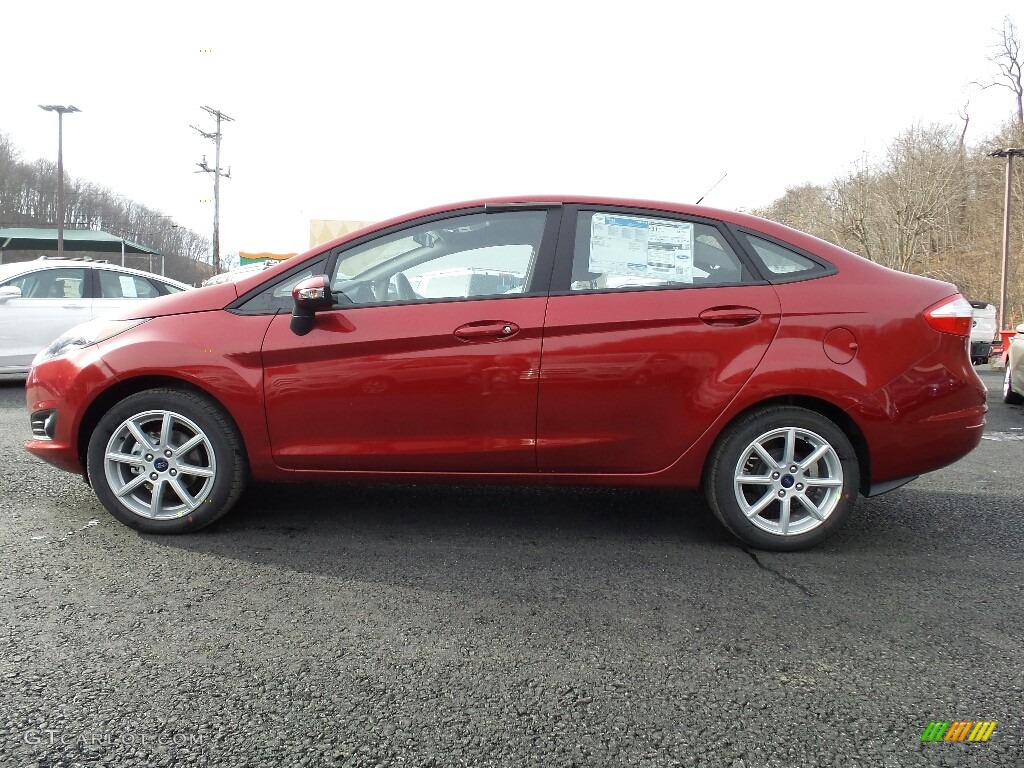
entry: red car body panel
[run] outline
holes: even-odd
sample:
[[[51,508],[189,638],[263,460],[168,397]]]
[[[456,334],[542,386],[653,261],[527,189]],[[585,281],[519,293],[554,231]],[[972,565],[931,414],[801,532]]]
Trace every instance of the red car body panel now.
[[[692,206],[615,199],[545,197],[477,201],[410,214],[345,236],[241,281],[156,299],[119,315],[153,319],[85,350],[37,364],[25,388],[30,411],[59,410],[54,438],[27,442],[27,450],[64,469],[81,472],[85,432],[115,395],[164,381],[204,390],[225,408],[240,429],[252,475],[263,480],[336,479],[538,482],[699,486],[713,443],[729,423],[752,407],[769,402],[798,402],[843,415],[864,451],[864,492],[938,468],[968,453],[981,440],[986,391],[970,365],[964,338],[937,332],[922,318],[925,308],[957,293],[954,285],[893,272],[798,231],[746,215]],[[432,214],[509,202],[556,202],[638,208],[717,220],[783,240],[835,264],[837,273],[797,282],[567,295],[504,297],[492,300],[342,308],[317,314],[315,330],[303,337],[289,331],[289,315],[244,315],[225,310],[231,302],[301,263],[376,232]],[[455,334],[464,326],[484,331],[469,342]]]
[[[752,285],[643,292],[603,293],[551,297],[546,323],[538,421],[538,458],[540,471],[578,473],[653,473],[671,466],[725,409],[754,371],[775,335],[779,321],[779,301],[771,285]],[[750,318],[718,324],[707,315],[723,307]],[[637,320],[637,304],[643,302],[643,320]]]
[[[263,346],[268,421],[275,462],[285,469],[315,470],[529,472],[536,471],[536,412],[545,298],[531,297],[521,299],[451,303],[443,313],[433,304],[367,307],[318,315],[315,329],[302,338],[289,331],[289,315],[279,315],[272,321]],[[483,335],[467,342],[455,336],[456,329],[473,325],[479,328],[514,329],[513,334]]]

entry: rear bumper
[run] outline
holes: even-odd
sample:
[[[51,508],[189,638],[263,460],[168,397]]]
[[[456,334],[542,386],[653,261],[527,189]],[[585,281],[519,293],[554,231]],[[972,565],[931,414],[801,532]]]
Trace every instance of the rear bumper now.
[[[867,443],[871,446],[870,479],[865,492],[872,495],[897,487],[919,475],[939,469],[964,457],[980,443],[985,424],[987,390],[965,354],[963,343],[950,336],[952,348],[958,353],[950,355],[940,344],[939,354],[929,356],[850,410],[851,414],[863,430]]]

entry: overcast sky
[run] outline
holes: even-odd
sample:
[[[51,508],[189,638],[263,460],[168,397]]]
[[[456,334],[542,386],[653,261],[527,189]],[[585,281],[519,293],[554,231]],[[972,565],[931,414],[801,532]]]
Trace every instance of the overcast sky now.
[[[169,2],[8,2],[3,7],[1,128],[27,159],[56,159],[57,119],[38,104],[74,104],[83,112],[64,118],[65,170],[153,207],[203,234],[212,228],[211,175],[193,172],[204,154],[213,163],[213,146],[189,127],[214,128],[202,105],[211,105],[235,119],[223,126],[222,162],[233,174],[222,185],[222,252],[306,250],[310,218],[375,220],[436,204],[493,195],[563,193],[602,194],[693,202],[728,173],[704,201],[716,207],[748,209],[769,203],[795,184],[830,181],[916,122],[952,122],[970,100],[970,140],[980,141],[1010,117],[1014,105],[1008,89],[969,86],[997,74],[988,58],[1004,16],[1020,8],[1019,1],[865,0],[856,3],[721,1],[715,3],[551,0],[326,3],[294,0],[285,3]]]

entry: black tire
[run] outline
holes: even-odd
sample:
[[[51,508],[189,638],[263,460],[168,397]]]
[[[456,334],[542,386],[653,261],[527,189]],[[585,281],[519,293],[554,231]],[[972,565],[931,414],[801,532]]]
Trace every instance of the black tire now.
[[[859,461],[849,439],[832,421],[813,411],[792,406],[773,406],[754,411],[735,422],[721,436],[712,450],[704,485],[708,503],[718,519],[728,530],[745,543],[761,549],[777,551],[793,551],[815,546],[833,534],[847,518],[855,502],[860,483]],[[774,463],[770,465],[755,448],[756,444]],[[813,452],[822,452],[821,457],[805,465]],[[736,483],[742,477],[750,478],[750,482]],[[783,509],[789,509],[788,520]]]
[[[247,477],[247,465],[242,441],[232,420],[216,403],[198,393],[173,389],[153,389],[129,396],[109,410],[101,419],[90,437],[87,459],[89,479],[100,501],[111,514],[126,525],[146,533],[175,534],[198,530],[212,523],[227,512],[242,493]],[[142,442],[139,435],[147,437],[148,445]]]
[[[1013,390],[1014,382],[1008,360],[1007,363],[1004,377],[1003,394],[1003,401],[1008,404],[1017,405],[1024,403],[1024,397]]]

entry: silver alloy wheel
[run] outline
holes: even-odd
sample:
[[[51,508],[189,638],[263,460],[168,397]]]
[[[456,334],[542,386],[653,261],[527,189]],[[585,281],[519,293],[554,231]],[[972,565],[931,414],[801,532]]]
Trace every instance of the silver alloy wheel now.
[[[785,427],[766,432],[751,442],[741,453],[734,472],[734,492],[741,511],[752,524],[771,534],[779,536],[793,536],[806,533],[822,525],[836,509],[842,499],[844,479],[841,460],[830,443],[813,431],[795,427]]]
[[[217,468],[214,450],[209,438],[193,421],[175,412],[163,410],[151,410],[132,416],[121,423],[112,433],[104,452],[104,471],[109,488],[121,504],[135,514],[151,519],[166,520],[184,517],[204,503],[213,489]]]
[[[1003,388],[1003,393],[1004,401],[1011,397],[1012,391],[1012,377],[1009,363],[1007,363],[1004,377]]]

